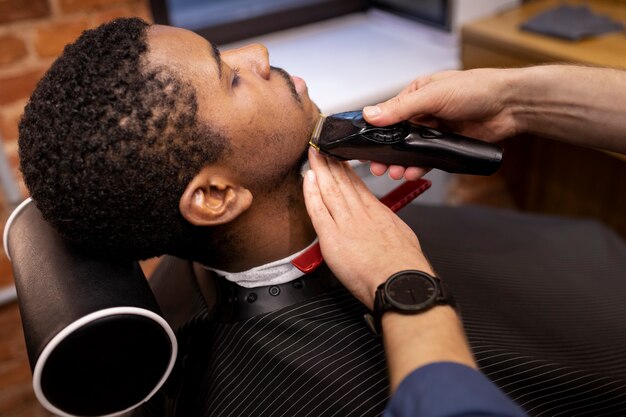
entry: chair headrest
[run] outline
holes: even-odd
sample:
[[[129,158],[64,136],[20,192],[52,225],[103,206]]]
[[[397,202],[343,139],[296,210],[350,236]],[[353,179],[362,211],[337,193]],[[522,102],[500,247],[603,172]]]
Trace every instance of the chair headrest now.
[[[5,224],[5,227],[3,233],[3,245],[7,258],[11,261],[11,257],[8,245],[8,241],[9,231],[14,222],[15,218],[27,207],[32,204],[34,204],[32,198],[29,197],[17,206],[10,215]]]
[[[162,386],[173,368],[177,353],[177,343],[174,333],[161,315],[159,307],[137,262],[97,259],[84,253],[65,239],[45,221],[33,201],[29,199],[20,205],[11,215],[5,228],[4,239],[5,250],[11,259],[29,359],[33,373],[33,385],[36,396],[45,408],[59,416],[105,416],[127,411],[146,401]]]

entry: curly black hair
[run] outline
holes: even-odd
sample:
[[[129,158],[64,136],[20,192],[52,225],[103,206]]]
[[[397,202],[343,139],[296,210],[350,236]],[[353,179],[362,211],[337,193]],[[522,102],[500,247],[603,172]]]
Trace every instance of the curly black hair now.
[[[222,158],[229,151],[228,140],[199,119],[196,92],[190,84],[170,69],[146,64],[148,23],[136,18],[119,19],[83,33],[73,44],[68,45],[38,84],[27,105],[19,127],[19,158],[26,185],[42,214],[61,234],[90,251],[130,259],[143,259],[167,253],[181,254],[198,233],[179,213],[179,199],[188,183],[201,168]]]

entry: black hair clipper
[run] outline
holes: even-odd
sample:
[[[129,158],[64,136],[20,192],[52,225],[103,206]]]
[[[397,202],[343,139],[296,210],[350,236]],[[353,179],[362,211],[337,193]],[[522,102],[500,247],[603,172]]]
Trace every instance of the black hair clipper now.
[[[363,119],[361,111],[351,111],[332,115],[326,117],[322,115],[311,137],[310,144],[322,153],[343,160],[356,159],[374,161],[390,165],[415,166],[440,169],[448,172],[479,175],[490,175],[496,172],[501,164],[503,152],[502,147],[475,139],[407,122],[384,127],[371,126]]]

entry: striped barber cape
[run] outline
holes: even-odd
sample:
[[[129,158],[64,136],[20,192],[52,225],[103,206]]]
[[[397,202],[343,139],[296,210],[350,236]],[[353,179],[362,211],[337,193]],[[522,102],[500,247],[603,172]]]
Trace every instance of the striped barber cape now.
[[[408,206],[399,214],[416,232],[435,269],[449,287],[458,304],[471,348],[482,371],[531,416],[626,416],[626,244],[616,234],[595,221],[566,219],[475,207],[464,208]],[[152,285],[165,311],[195,310],[194,320],[178,319],[181,351],[175,372],[161,392],[133,415],[222,416],[380,416],[389,397],[382,340],[370,334],[362,318],[366,309],[344,289],[338,289],[266,314],[233,323],[223,323],[210,314],[197,290],[181,297],[184,303],[161,302],[156,286],[171,296],[173,286],[180,289],[181,280],[156,279]],[[189,263],[171,258],[160,265],[162,277],[182,276]]]

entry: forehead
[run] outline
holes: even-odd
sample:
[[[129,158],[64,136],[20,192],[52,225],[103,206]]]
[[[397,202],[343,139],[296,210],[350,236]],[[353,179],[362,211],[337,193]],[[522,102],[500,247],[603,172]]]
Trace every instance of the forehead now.
[[[216,51],[211,43],[195,33],[185,29],[159,25],[151,25],[148,30],[148,35],[147,39],[149,47],[149,62],[156,65],[165,65],[169,67],[178,67],[178,69],[185,69],[194,63],[208,59],[215,65]]]
[[[185,29],[168,26],[158,25],[151,25],[148,29],[148,42],[152,45],[164,48],[170,48],[175,45],[180,45],[180,43],[188,44],[192,48],[199,47],[203,44],[207,44],[206,40],[193,32]]]

